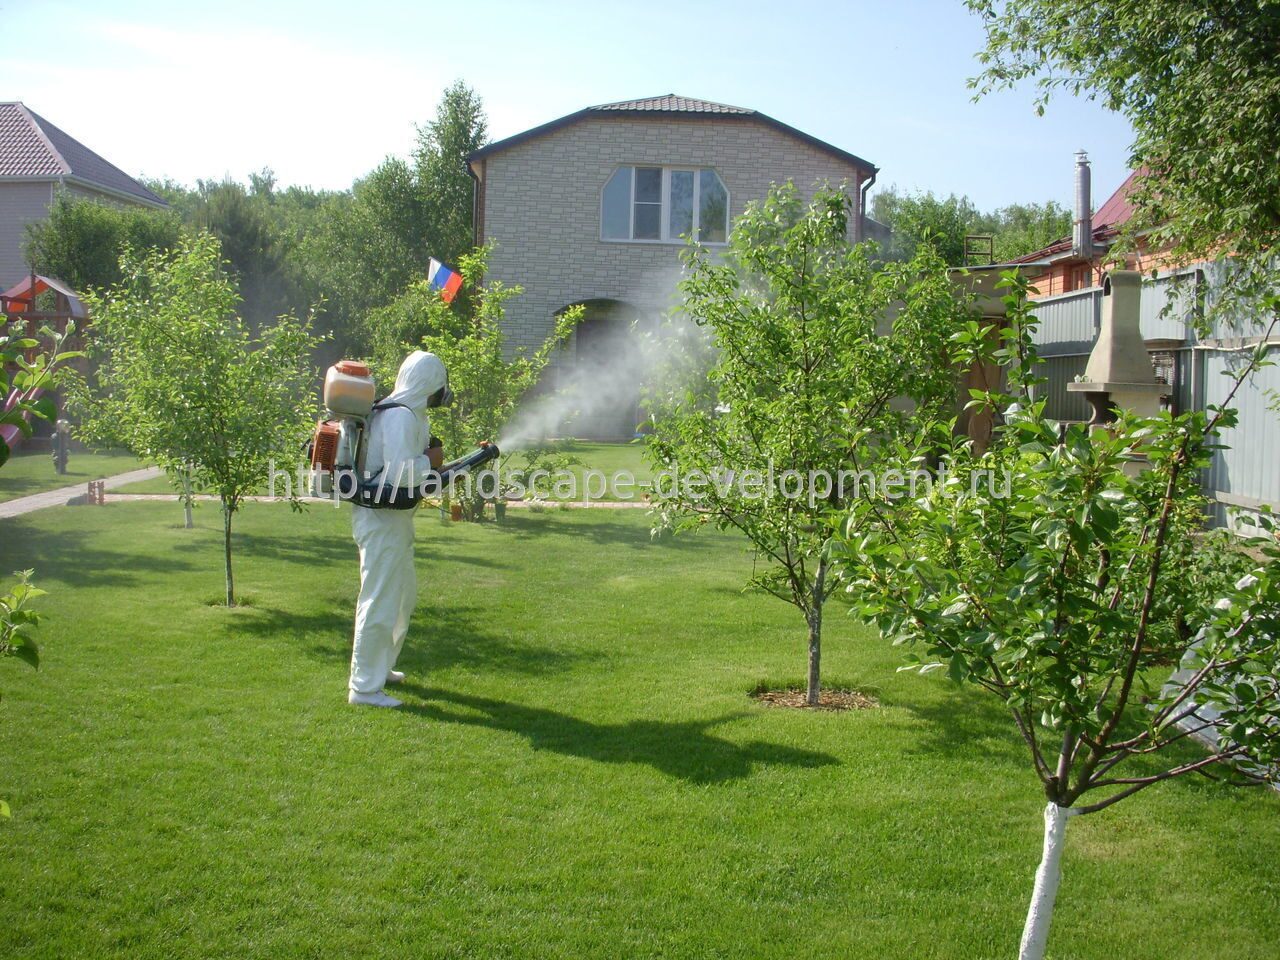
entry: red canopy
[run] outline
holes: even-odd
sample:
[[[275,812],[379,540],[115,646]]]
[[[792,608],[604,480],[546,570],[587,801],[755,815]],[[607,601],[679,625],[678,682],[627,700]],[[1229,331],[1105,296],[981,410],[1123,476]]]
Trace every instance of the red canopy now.
[[[48,290],[52,290],[67,299],[71,316],[81,318],[87,316],[84,306],[72,289],[60,281],[40,275],[30,275],[0,294],[0,310],[11,314],[27,312],[35,297]]]

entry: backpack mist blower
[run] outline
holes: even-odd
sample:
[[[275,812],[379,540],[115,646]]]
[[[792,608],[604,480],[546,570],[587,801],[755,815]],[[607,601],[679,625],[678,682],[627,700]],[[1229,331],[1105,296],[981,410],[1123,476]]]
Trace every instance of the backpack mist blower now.
[[[376,386],[367,366],[357,361],[343,360],[328,369],[324,384],[323,401],[329,418],[318,423],[310,445],[310,495],[355,503],[368,508],[414,509],[423,498],[446,488],[453,478],[498,458],[501,452],[496,444],[482,443],[473,453],[444,464],[413,487],[401,487],[381,476],[382,468],[367,477],[364,471],[365,440],[369,421],[381,411],[405,405],[396,403],[374,403]],[[432,437],[431,447],[439,447],[439,441]]]

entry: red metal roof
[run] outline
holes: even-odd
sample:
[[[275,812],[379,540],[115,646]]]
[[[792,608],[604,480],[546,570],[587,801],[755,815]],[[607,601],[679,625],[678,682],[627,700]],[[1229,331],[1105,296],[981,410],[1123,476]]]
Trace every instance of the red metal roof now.
[[[1142,173],[1139,169],[1131,172],[1123,183],[1094,213],[1092,234],[1095,241],[1107,241],[1113,238],[1121,226],[1133,216],[1134,208],[1130,198]],[[1052,257],[1071,251],[1072,241],[1069,236],[1041,249],[1013,259],[1010,263],[1027,263]]]
[[[1134,208],[1129,198],[1135,187],[1141,171],[1132,171],[1122,184],[1094,214],[1093,222],[1095,235],[1099,230],[1108,228],[1115,229],[1127,222],[1133,216]]]

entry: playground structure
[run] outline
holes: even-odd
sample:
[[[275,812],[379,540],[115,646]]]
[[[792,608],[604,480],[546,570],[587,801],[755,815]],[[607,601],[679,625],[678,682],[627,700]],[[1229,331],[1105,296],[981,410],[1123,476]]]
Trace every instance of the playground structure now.
[[[87,313],[81,300],[69,286],[58,280],[33,273],[0,294],[0,312],[4,315],[7,328],[22,324],[21,336],[40,341],[64,337],[69,322],[86,320]],[[17,426],[6,425],[0,428],[0,439],[12,450],[16,450],[24,440],[23,434]],[[12,411],[22,397],[22,391],[13,388],[3,402],[2,412]],[[77,350],[77,345],[69,341],[79,339],[78,331],[60,346],[64,350]],[[40,389],[24,399],[28,402],[36,401],[45,391]],[[26,353],[30,360],[40,348],[36,347]]]

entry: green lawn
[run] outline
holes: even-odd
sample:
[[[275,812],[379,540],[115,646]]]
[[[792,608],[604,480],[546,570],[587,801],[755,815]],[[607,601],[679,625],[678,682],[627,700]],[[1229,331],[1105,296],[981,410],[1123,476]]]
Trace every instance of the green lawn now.
[[[752,563],[737,540],[717,535],[654,542],[640,511],[512,511],[506,526],[443,524],[432,514],[419,517],[420,606],[404,658],[406,710],[348,708],[345,687],[356,570],[345,510],[249,504],[238,524],[238,583],[252,605],[229,611],[209,604],[221,591],[217,511],[201,506],[192,532],[172,504],[130,503],[87,512],[60,508],[0,522],[0,570],[36,567],[44,611],[42,670],[0,663],[0,790],[15,812],[0,828],[0,957],[779,957],[974,958],[1014,956],[1040,846],[1043,798],[1010,725],[988,698],[936,678],[896,672],[898,653],[833,611],[825,661],[829,678],[875,691],[882,709],[836,715],[757,707],[745,695],[761,678],[800,679],[802,621],[779,601],[739,592]],[[1054,958],[1273,958],[1280,883],[1280,803],[1273,794],[1188,781],[1160,785],[1098,816],[1073,820],[1050,953]]]
[[[641,501],[653,476],[652,471],[645,461],[643,441],[625,442],[606,442],[567,439],[552,442],[548,449],[574,457],[579,462],[569,468],[575,478],[576,499],[588,499],[588,481],[585,475],[589,469],[603,475],[604,486],[599,479],[590,480],[590,499],[611,501],[620,500]],[[520,459],[518,453],[513,459]]]
[[[0,469],[0,502],[67,486],[83,484],[88,481],[143,468],[144,464],[128,452],[84,453],[71,452],[68,461],[68,472],[63,475],[56,474],[49,452],[15,454]]]

